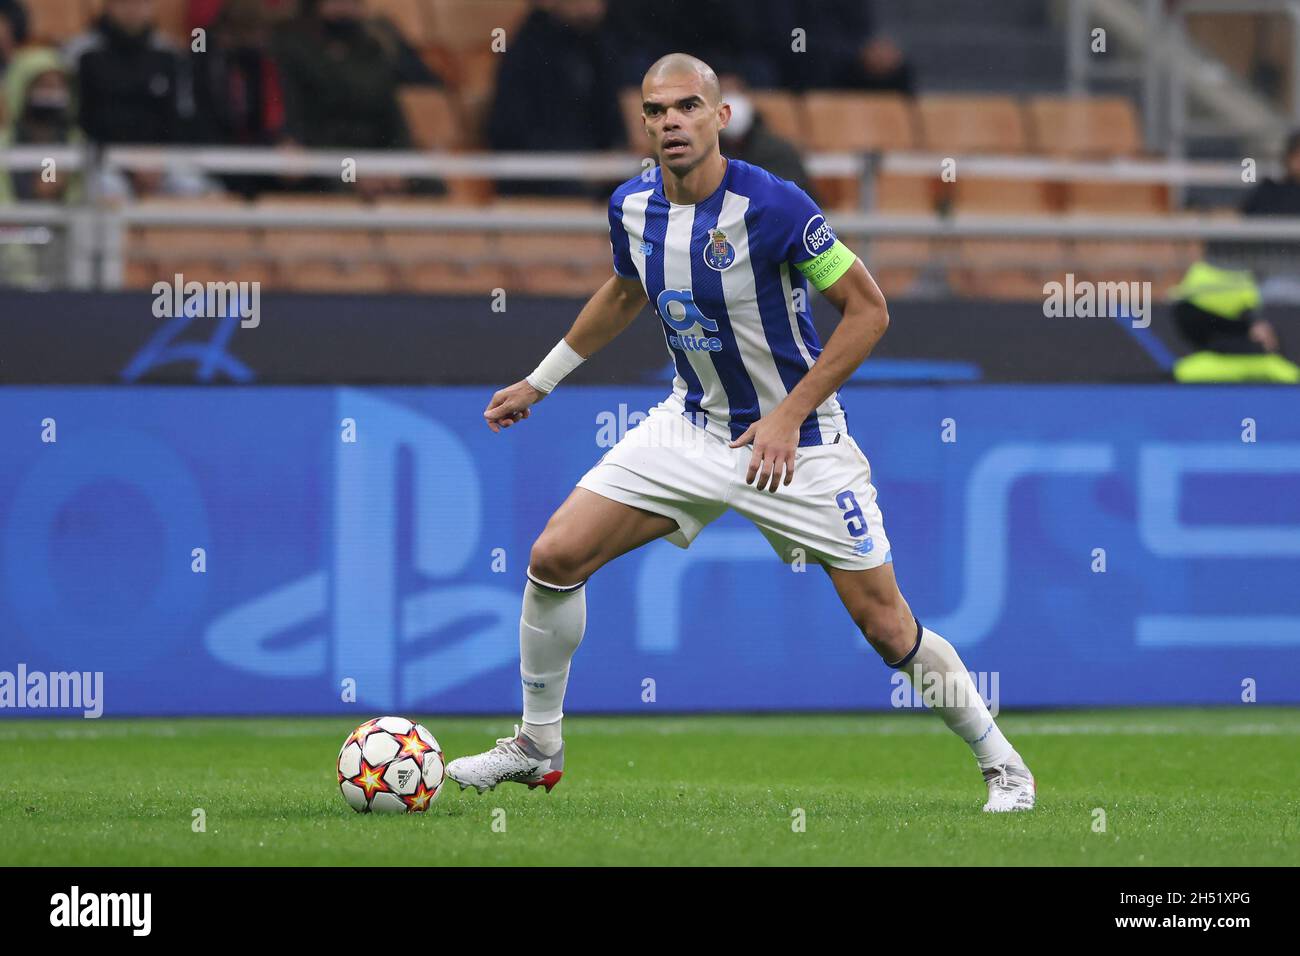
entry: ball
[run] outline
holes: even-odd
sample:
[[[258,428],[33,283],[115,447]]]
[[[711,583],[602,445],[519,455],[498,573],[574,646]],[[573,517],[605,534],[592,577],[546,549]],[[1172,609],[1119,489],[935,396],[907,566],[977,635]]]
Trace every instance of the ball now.
[[[356,812],[413,813],[426,811],[439,794],[444,780],[443,752],[434,736],[423,726],[402,717],[386,716],[371,719],[362,724],[347,737],[339,753],[337,764],[338,784],[344,800]]]

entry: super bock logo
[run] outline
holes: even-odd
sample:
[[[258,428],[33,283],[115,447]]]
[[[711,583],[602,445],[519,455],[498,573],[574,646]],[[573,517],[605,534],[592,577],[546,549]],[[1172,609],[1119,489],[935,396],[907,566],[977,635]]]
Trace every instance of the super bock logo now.
[[[723,231],[716,228],[709,230],[710,242],[704,247],[704,258],[706,265],[717,271],[724,271],[734,263],[736,254],[734,248]]]

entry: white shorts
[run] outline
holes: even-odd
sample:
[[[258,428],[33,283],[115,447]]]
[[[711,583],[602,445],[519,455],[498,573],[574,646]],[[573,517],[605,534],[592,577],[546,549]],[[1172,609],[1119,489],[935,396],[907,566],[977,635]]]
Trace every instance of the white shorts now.
[[[704,527],[731,508],[754,523],[786,564],[800,559],[849,570],[870,569],[892,561],[868,461],[850,435],[843,432],[835,443],[798,448],[794,478],[774,493],[744,481],[753,455],[752,444],[734,448],[684,417],[680,400],[671,397],[654,408],[592,467],[576,484],[610,499],[675,519],[679,528],[666,539],[685,549]]]

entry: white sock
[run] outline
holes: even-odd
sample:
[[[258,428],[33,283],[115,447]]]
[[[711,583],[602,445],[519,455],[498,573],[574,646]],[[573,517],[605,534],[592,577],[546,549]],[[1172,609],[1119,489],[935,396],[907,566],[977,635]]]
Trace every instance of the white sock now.
[[[955,648],[940,635],[922,626],[918,623],[918,642],[906,657],[891,665],[904,672],[927,704],[941,716],[947,726],[970,746],[982,770],[1006,762],[1015,751],[997,726]]]
[[[548,584],[535,577],[530,570],[525,588],[520,625],[520,670],[523,689],[523,709],[522,732],[546,755],[554,754],[561,746],[562,709],[571,660],[584,635],[586,619],[585,582],[569,587]]]

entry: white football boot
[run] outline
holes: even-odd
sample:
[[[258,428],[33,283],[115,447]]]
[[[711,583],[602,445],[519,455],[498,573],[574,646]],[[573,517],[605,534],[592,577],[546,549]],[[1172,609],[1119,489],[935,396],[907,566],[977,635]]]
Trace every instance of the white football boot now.
[[[561,778],[563,769],[563,743],[556,753],[548,756],[541,753],[532,741],[520,732],[520,727],[516,725],[515,736],[498,739],[494,748],[482,753],[453,760],[446,767],[446,775],[460,785],[461,790],[472,786],[480,793],[494,789],[497,784],[508,781],[526,784],[531,790],[542,785],[549,793]]]
[[[1006,763],[982,770],[983,776],[988,786],[989,797],[982,809],[986,812],[1008,812],[1034,809],[1036,799],[1036,781],[1018,753],[1013,751]]]

